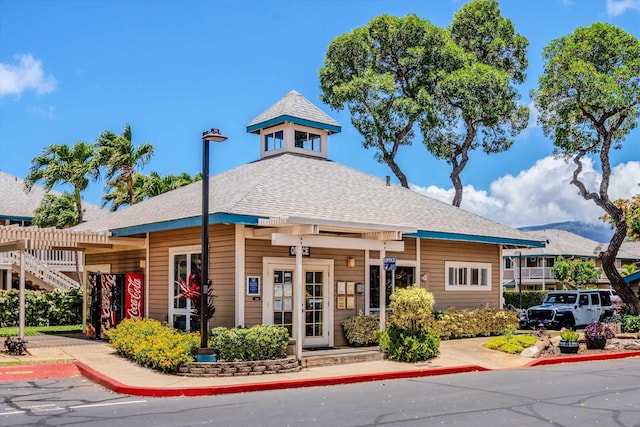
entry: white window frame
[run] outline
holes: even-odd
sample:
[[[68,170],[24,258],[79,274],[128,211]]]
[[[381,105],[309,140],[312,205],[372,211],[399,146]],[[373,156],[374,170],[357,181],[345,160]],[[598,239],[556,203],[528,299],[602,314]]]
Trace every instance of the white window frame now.
[[[175,255],[186,255],[188,260],[192,254],[201,254],[201,245],[188,245],[190,246],[170,247],[169,251],[168,294],[168,317],[167,321],[172,326],[174,321],[173,319],[174,315],[185,315],[186,319],[186,323],[185,327],[186,331],[190,331],[190,320],[193,315],[192,310],[196,307],[191,307],[191,301],[187,299],[185,308],[174,308],[173,305],[174,296],[173,289],[175,281],[177,280],[175,276]]]
[[[491,291],[492,287],[492,263],[463,262],[445,261],[445,291]],[[482,270],[486,270],[486,284],[472,284],[473,272],[475,269],[479,270],[478,277],[482,277]],[[460,279],[466,283],[450,284],[449,269],[456,268],[455,279]]]

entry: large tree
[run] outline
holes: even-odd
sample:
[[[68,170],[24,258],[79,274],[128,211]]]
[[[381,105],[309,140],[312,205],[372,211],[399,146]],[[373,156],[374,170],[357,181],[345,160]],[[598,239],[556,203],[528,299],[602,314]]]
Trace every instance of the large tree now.
[[[43,198],[39,206],[34,210],[33,215],[32,223],[37,226],[42,228],[53,227],[60,229],[70,227],[78,224],[78,214],[76,206],[72,196],[67,193],[58,196],[51,194],[46,194]]]
[[[557,152],[576,163],[571,182],[586,200],[591,200],[604,210],[615,225],[615,232],[606,250],[599,253],[604,271],[614,288],[622,298],[636,313],[640,313],[640,301],[615,267],[615,260],[619,249],[627,233],[627,225],[623,210],[609,199],[609,183],[611,172],[610,151],[621,147],[629,133],[638,124],[640,97],[640,41],[632,35],[617,27],[604,23],[596,23],[588,27],[580,27],[570,34],[552,41],[544,50],[545,70],[539,81],[539,88],[531,94],[540,113],[538,120],[547,136],[553,139]],[[589,188],[582,178],[583,160],[587,156],[597,156],[602,170],[599,188]]]
[[[348,106],[352,117],[352,123],[364,138],[363,147],[377,149],[375,157],[379,162],[387,164],[403,186],[408,188],[408,181],[395,159],[400,145],[410,145],[414,136],[414,127],[430,106],[437,82],[447,72],[458,66],[459,52],[446,35],[444,30],[414,15],[408,15],[404,18],[382,15],[373,19],[365,26],[339,36],[332,41],[327,50],[323,67],[319,71],[322,101],[338,111]]]
[[[78,222],[83,222],[83,214],[81,193],[86,189],[91,179],[97,179],[100,173],[94,162],[94,146],[78,140],[73,147],[63,144],[55,144],[45,147],[42,153],[32,159],[30,169],[25,181],[25,188],[29,191],[36,182],[43,181],[45,189],[49,191],[56,185],[70,185],[73,190],[73,198],[78,214]]]
[[[516,32],[512,21],[502,16],[497,2],[493,0],[475,0],[465,5],[455,15],[449,30],[452,40],[467,53],[461,67],[445,75],[439,83],[434,110],[421,121],[425,147],[437,158],[445,160],[453,167],[450,176],[455,192],[452,204],[460,207],[463,193],[463,184],[460,176],[469,161],[469,152],[481,147],[486,154],[507,151],[514,142],[514,137],[526,127],[529,117],[529,108],[518,104],[520,96],[515,86],[525,80],[527,39]]]
[[[109,189],[112,192],[120,192],[123,184],[126,189],[127,200],[127,204],[131,205],[138,201],[134,193],[134,177],[137,168],[141,168],[149,162],[153,154],[154,149],[151,143],[144,143],[137,147],[133,146],[131,127],[126,123],[121,134],[117,135],[110,131],[105,131],[100,134],[96,146],[96,158],[99,164],[106,167],[107,189],[107,193],[103,198],[103,207],[105,203],[104,200],[110,200],[116,197],[113,195],[109,196]]]
[[[614,202],[615,205],[622,210],[627,226],[627,238],[631,241],[640,241],[640,194],[636,194],[630,199],[619,199]],[[604,221],[609,222],[613,229],[617,225],[608,214],[605,214],[600,218]]]
[[[202,179],[200,173],[192,177],[187,173],[183,172],[177,175],[170,174],[163,176],[153,170],[148,176],[137,172],[133,175],[132,190],[130,194],[126,181],[113,179],[108,184],[111,188],[110,192],[102,196],[102,205],[110,204],[111,211],[116,211],[119,207],[134,204],[144,200],[189,184]]]

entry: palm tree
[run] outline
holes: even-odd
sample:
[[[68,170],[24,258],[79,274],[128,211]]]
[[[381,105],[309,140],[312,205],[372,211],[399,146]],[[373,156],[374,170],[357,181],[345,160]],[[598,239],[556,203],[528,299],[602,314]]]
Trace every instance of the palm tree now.
[[[108,181],[107,186],[111,188],[110,192],[102,196],[102,207],[110,203],[110,211],[116,211],[120,206],[131,205],[142,201],[147,197],[146,188],[148,177],[142,174],[135,173],[132,182],[132,189],[131,193],[127,187],[127,181],[124,180],[118,181],[114,179]]]
[[[98,136],[96,156],[99,166],[106,166],[107,188],[113,188],[113,192],[120,192],[119,186],[126,182],[126,204],[132,205],[137,202],[134,192],[134,177],[136,173],[136,168],[141,168],[149,162],[153,154],[154,149],[152,144],[146,143],[134,148],[132,141],[132,134],[130,125],[126,123],[121,135],[117,135],[110,131],[104,131]],[[110,200],[114,198],[108,194],[102,200]]]
[[[57,184],[67,184],[73,187],[73,200],[76,206],[78,214],[78,223],[83,222],[83,214],[81,194],[87,187],[91,179],[98,179],[99,171],[94,161],[94,146],[78,140],[73,147],[63,144],[55,144],[45,147],[42,153],[32,159],[29,173],[25,179],[25,188],[29,191],[37,181],[43,181],[45,189],[49,191]]]

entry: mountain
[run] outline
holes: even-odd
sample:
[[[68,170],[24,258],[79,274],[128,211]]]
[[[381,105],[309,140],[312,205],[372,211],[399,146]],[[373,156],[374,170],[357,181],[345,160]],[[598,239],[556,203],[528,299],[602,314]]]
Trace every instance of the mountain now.
[[[570,232],[595,241],[601,243],[609,243],[614,231],[606,224],[593,224],[576,221],[568,221],[566,222],[554,223],[534,226],[520,227],[519,230],[526,231],[533,231],[547,229],[558,229]]]

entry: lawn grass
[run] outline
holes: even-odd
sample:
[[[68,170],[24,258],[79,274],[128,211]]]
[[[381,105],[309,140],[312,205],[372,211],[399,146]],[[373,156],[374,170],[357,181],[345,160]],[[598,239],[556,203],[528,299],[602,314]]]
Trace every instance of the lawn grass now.
[[[29,336],[45,334],[54,334],[71,333],[82,332],[82,325],[67,325],[63,326],[26,326],[24,332],[25,336]],[[0,328],[0,337],[17,336],[19,335],[19,327],[15,326],[16,327],[6,327]]]

